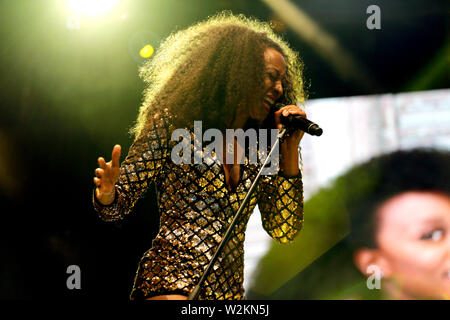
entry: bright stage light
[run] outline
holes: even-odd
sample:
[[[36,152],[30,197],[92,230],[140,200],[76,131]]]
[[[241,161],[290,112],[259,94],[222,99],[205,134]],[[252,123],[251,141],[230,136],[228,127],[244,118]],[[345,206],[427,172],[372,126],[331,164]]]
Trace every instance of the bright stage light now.
[[[150,45],[145,45],[139,52],[140,56],[143,58],[149,58],[153,55],[154,51],[154,48]]]
[[[70,10],[76,13],[88,16],[96,16],[105,13],[113,8],[116,4],[118,0],[66,0]]]

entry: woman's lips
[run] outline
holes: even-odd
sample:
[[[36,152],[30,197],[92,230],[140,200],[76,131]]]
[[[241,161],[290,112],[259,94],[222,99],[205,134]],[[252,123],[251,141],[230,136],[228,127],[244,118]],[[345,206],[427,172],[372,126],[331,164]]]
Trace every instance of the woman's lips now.
[[[267,95],[266,97],[265,95],[265,100],[266,100],[272,105],[275,103],[276,99],[275,97],[271,95]]]
[[[265,96],[264,99],[264,106],[269,113],[271,108],[275,103],[275,101],[274,97],[270,96]]]

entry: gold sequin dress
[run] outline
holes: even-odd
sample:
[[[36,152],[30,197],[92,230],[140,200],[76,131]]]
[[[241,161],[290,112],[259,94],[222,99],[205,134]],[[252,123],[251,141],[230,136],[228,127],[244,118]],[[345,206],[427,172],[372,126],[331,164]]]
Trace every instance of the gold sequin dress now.
[[[157,295],[170,294],[188,295],[197,283],[210,260],[257,174],[262,164],[250,164],[247,157],[241,166],[239,183],[232,192],[226,188],[224,168],[213,153],[200,164],[174,164],[171,158],[171,150],[177,142],[171,141],[170,134],[173,130],[170,113],[166,110],[163,117],[154,116],[149,130],[134,141],[125,160],[121,163],[119,179],[115,186],[116,194],[114,202],[106,206],[102,205],[93,194],[93,204],[101,219],[108,221],[115,221],[125,218],[132,210],[135,203],[145,192],[152,182],[156,183],[158,205],[161,213],[159,232],[153,241],[152,246],[144,255],[139,264],[130,298],[135,299],[142,299]],[[271,237],[283,244],[292,241],[303,225],[303,199],[301,175],[293,177],[284,177],[279,171],[278,174],[262,176],[254,192],[233,232],[231,237],[200,291],[199,299],[244,299],[243,278],[244,265],[243,261],[245,232],[248,220],[254,208],[258,204],[261,214],[263,227]]]

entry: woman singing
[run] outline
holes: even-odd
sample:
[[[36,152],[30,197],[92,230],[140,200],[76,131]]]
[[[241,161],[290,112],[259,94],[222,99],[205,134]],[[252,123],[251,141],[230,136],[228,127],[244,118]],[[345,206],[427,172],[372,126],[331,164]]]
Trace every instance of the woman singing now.
[[[235,138],[231,150],[233,161],[224,160],[231,149],[223,145],[223,159],[213,152],[199,164],[175,164],[171,157],[172,150],[177,141],[172,141],[171,134],[176,128],[185,128],[193,135],[192,150],[195,142],[193,131],[194,120],[201,121],[203,130],[214,127],[224,133],[226,129],[244,129],[250,126],[281,128],[280,117],[291,114],[306,117],[305,113],[295,104],[304,101],[302,66],[297,54],[264,23],[240,16],[222,13],[168,37],[161,45],[156,55],[141,70],[141,76],[149,85],[133,131],[135,138],[124,161],[119,165],[121,148],[118,144],[113,148],[111,161],[107,163],[102,157],[98,159],[99,168],[95,169],[93,203],[95,209],[104,221],[114,221],[125,218],[152,182],[156,183],[158,204],[161,215],[159,231],[150,248],[140,260],[130,299],[186,299],[199,280],[261,167],[261,163],[249,163],[246,150]],[[263,227],[271,237],[282,243],[291,242],[303,225],[303,209],[302,178],[299,168],[299,144],[304,132],[297,130],[290,133],[280,145],[280,166],[275,174],[262,176],[228,242],[200,291],[199,299],[244,299],[243,278],[244,235],[248,219],[257,204],[260,209]],[[243,165],[236,162],[238,153],[245,156]],[[272,107],[279,102],[286,105],[277,111]]]

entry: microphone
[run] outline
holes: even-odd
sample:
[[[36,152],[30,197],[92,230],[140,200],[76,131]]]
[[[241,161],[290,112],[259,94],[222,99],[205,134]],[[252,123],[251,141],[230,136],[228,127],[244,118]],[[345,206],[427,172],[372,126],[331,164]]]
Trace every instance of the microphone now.
[[[290,115],[286,117],[281,115],[280,119],[281,123],[287,127],[292,128],[299,129],[311,135],[320,136],[322,135],[323,131],[318,125],[311,121],[305,118],[300,116]],[[276,112],[286,105],[280,103],[276,103],[274,108]]]

